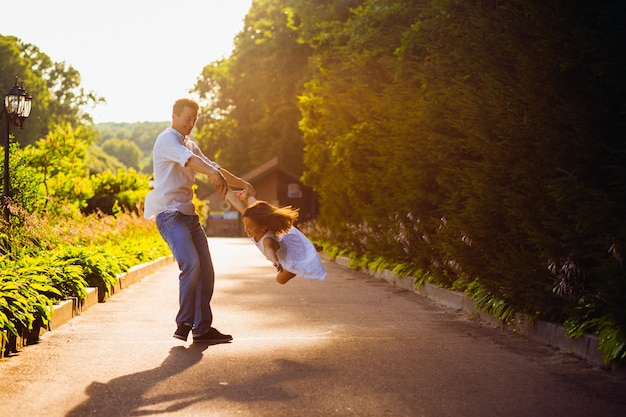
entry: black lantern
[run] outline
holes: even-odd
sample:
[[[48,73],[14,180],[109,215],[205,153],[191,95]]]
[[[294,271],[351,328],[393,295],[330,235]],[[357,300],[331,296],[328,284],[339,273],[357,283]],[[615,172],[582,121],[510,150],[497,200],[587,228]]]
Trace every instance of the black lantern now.
[[[9,222],[9,210],[8,206],[9,200],[9,169],[10,123],[23,129],[23,123],[25,119],[29,117],[31,110],[32,98],[23,87],[18,85],[18,78],[16,77],[14,85],[5,96],[3,110],[4,115],[0,114],[0,116],[6,116],[6,140],[4,146],[4,166],[3,203],[6,221]]]
[[[14,85],[5,96],[5,109],[9,117],[15,126],[23,127],[23,121],[30,116],[32,98],[23,87],[23,82],[22,86],[18,86],[17,77]]]

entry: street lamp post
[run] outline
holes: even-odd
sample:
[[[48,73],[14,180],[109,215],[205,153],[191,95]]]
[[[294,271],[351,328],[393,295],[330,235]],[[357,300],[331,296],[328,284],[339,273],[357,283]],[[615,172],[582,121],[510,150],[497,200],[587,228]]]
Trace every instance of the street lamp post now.
[[[9,207],[10,189],[9,185],[10,127],[10,123],[23,129],[23,121],[30,116],[32,98],[22,86],[18,86],[18,78],[15,76],[15,84],[5,96],[3,108],[0,117],[4,117],[6,121],[6,139],[4,149],[4,170],[3,193],[3,199],[2,203],[4,208],[5,222],[9,223]]]

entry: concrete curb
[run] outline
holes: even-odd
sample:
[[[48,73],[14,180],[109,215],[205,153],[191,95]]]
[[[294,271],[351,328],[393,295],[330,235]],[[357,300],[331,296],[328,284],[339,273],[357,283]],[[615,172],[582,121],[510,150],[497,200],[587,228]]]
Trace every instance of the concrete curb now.
[[[79,300],[78,298],[74,298],[63,301],[53,306],[53,313],[47,330],[51,330],[57,328],[74,317],[80,315],[80,313],[98,302],[98,289],[94,287],[89,287],[87,290],[87,297],[83,300]],[[44,332],[47,329],[43,329]]]
[[[532,320],[526,315],[516,315],[514,319],[506,323],[499,322],[494,316],[479,309],[470,297],[461,292],[444,289],[427,283],[417,287],[417,279],[413,277],[399,277],[391,271],[385,270],[381,272],[369,270],[361,270],[373,277],[384,280],[397,287],[415,292],[432,300],[445,307],[465,312],[473,317],[477,317],[493,326],[524,335],[532,340],[557,348],[564,352],[573,354],[596,366],[603,367],[607,365],[603,360],[601,351],[599,347],[599,338],[592,334],[585,334],[579,338],[573,339],[567,336],[562,325],[538,320]],[[346,257],[337,257],[333,260],[338,265],[349,268],[350,259]],[[328,261],[328,256],[321,254]]]

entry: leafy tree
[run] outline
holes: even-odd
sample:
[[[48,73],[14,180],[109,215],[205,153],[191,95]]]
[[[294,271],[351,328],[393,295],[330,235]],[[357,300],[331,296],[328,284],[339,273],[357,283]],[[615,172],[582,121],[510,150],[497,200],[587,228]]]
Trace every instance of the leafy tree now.
[[[18,42],[23,54],[35,69],[39,76],[45,80],[47,89],[50,97],[45,118],[49,124],[57,124],[61,125],[68,123],[75,125],[92,125],[92,119],[87,110],[106,100],[91,91],[87,91],[80,86],[81,80],[80,73],[72,66],[64,62],[54,62],[36,46]]]
[[[416,157],[424,143],[413,132],[421,120],[418,110],[407,118],[408,110],[416,110],[419,101],[413,85],[397,83],[398,61],[394,54],[405,28],[411,25],[413,16],[401,2],[379,2],[374,5],[366,4],[354,9],[354,17],[346,22],[338,20],[325,22],[319,26],[320,33],[311,32],[311,41],[316,43],[315,61],[317,70],[300,99],[302,115],[301,126],[305,136],[305,162],[308,168],[304,179],[319,190],[322,208],[320,222],[335,230],[352,231],[356,225],[363,224],[365,230],[387,220],[399,207],[406,213],[411,212],[419,218],[428,213],[418,213],[415,204],[420,195],[416,181],[425,182],[425,186],[432,186],[427,179],[419,179],[427,173],[418,168],[429,162]],[[389,247],[384,242],[380,242],[379,247]]]
[[[0,35],[0,76],[2,97],[14,85],[16,75],[33,99],[33,106],[30,116],[23,129],[15,131],[17,143],[33,143],[47,133],[48,121],[46,116],[50,99],[50,94],[47,90],[45,81],[27,56],[23,53],[25,47],[16,37]]]
[[[206,101],[202,117],[198,122],[198,134],[196,138],[205,151],[226,167],[237,172],[244,172],[276,156],[293,172],[302,172],[302,148],[301,133],[298,128],[299,112],[297,106],[297,94],[301,91],[310,50],[309,46],[298,41],[298,26],[293,23],[285,9],[291,1],[259,0],[254,2],[244,21],[244,29],[237,37],[235,49],[231,57],[206,66],[195,87],[195,91]]]
[[[35,168],[42,181],[41,185],[44,196],[44,201],[42,210],[54,212],[58,210],[66,210],[70,207],[77,212],[86,205],[86,201],[94,194],[85,161],[85,157],[89,142],[85,138],[87,130],[81,127],[74,129],[68,124],[64,126],[56,126],[45,138],[41,139],[33,146],[29,146],[24,149],[29,165]]]
[[[104,100],[92,92],[86,91],[79,85],[81,81],[79,72],[70,65],[63,62],[59,63],[53,61],[37,47],[31,44],[24,43],[16,37],[0,35],[0,79],[4,84],[7,92],[11,87],[17,76],[24,87],[33,98],[33,104],[31,114],[23,129],[18,136],[19,143],[24,145],[33,144],[39,139],[45,136],[53,125],[69,123],[75,126],[82,124],[91,124],[92,120],[87,110]]]

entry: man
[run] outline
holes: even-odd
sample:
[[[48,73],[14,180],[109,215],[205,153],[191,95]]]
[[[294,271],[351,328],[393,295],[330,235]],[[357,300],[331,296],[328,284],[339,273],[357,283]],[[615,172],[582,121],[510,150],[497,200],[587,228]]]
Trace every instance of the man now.
[[[214,288],[214,271],[205,232],[200,224],[193,202],[193,186],[196,172],[207,175],[215,188],[225,195],[229,186],[241,188],[250,196],[256,195],[254,188],[247,182],[224,169],[206,157],[195,143],[187,137],[196,124],[199,107],[198,103],[190,99],[184,98],[176,101],[173,106],[172,125],[160,134],[156,140],[153,151],[154,189],[146,196],[144,215],[149,219],[156,216],[156,225],[162,237],[168,244],[180,268],[179,285],[179,310],[176,317],[177,328],[174,334],[175,338],[186,341],[191,330],[194,342],[228,342],[232,340],[232,336],[221,333],[212,326],[213,317],[210,303]]]

